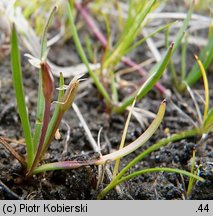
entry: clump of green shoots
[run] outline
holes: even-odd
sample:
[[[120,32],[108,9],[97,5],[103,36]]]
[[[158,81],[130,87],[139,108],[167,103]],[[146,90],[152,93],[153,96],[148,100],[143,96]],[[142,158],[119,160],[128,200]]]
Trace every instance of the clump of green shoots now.
[[[174,142],[191,137],[200,136],[202,141],[202,139],[211,132],[213,131],[213,108],[209,109],[209,95],[208,82],[206,74],[204,67],[202,63],[196,55],[195,58],[196,59],[203,77],[204,82],[205,96],[205,103],[203,116],[202,120],[198,126],[191,129],[174,134],[157,142],[157,143],[148,148],[134,159],[117,174],[114,177],[107,187],[98,195],[98,199],[102,199],[108,192],[119,184],[130,179],[137,177],[137,176],[151,172],[173,172],[189,176],[190,178],[187,190],[187,197],[189,197],[194,184],[198,181],[204,181],[199,177],[197,176],[199,172],[199,167],[195,170],[195,154],[196,148],[193,152],[191,172],[190,173],[183,170],[161,167],[149,168],[140,170],[127,175],[125,175],[128,171],[133,166],[153,152],[169,144],[170,143]]]
[[[90,69],[88,60],[84,51],[80,40],[77,31],[76,26],[74,22],[74,1],[68,1],[68,17],[70,24],[72,35],[79,55],[86,66],[91,77],[98,90],[103,97],[107,105],[113,112],[118,113],[124,112],[133,102],[136,95],[138,100],[142,99],[153,87],[158,81],[162,75],[166,68],[168,64],[173,53],[173,48],[174,44],[172,42],[167,50],[161,61],[154,67],[152,71],[148,76],[147,80],[140,89],[135,92],[130,96],[126,98],[121,102],[118,101],[118,91],[115,86],[115,74],[113,71],[115,67],[123,58],[124,61],[124,55],[128,53],[131,50],[143,43],[147,38],[152,36],[158,32],[168,27],[173,24],[166,25],[158,29],[152,34],[151,34],[146,38],[141,39],[137,44],[133,43],[140,31],[147,14],[151,11],[157,1],[153,0],[151,1],[147,1],[143,4],[134,12],[134,7],[130,6],[128,15],[136,13],[135,16],[131,15],[127,21],[124,31],[121,35],[120,38],[114,48],[107,45],[105,40],[97,29],[95,31],[99,36],[99,38],[102,38],[102,42],[106,49],[105,59],[102,60],[101,71],[94,72]],[[104,83],[101,82],[101,78],[103,71],[107,71],[104,76],[110,80],[111,86],[109,89],[105,87]],[[90,25],[94,27],[91,20],[89,20]],[[76,4],[76,7],[80,8],[80,5]],[[133,4],[133,1],[130,2]]]
[[[25,158],[13,149],[0,138],[0,142],[19,160],[26,169],[26,174],[28,177],[46,171],[64,169],[73,169],[88,165],[103,165],[110,161],[116,161],[113,179],[109,185],[99,194],[98,199],[104,198],[105,194],[117,185],[127,180],[144,173],[163,171],[180,173],[203,182],[203,179],[195,174],[181,170],[166,168],[154,168],[146,169],[133,173],[129,175],[125,175],[129,169],[153,151],[171,142],[188,137],[205,133],[212,131],[212,108],[209,112],[207,101],[204,114],[203,123],[200,128],[196,128],[179,134],[175,134],[168,138],[160,141],[147,149],[132,161],[122,170],[118,173],[119,160],[131,153],[146,143],[159,127],[163,119],[166,107],[166,100],[163,100],[160,106],[155,118],[143,134],[134,141],[124,147],[125,135],[123,136],[120,149],[112,153],[105,155],[101,155],[99,159],[93,159],[85,161],[63,161],[39,165],[48,147],[52,141],[64,114],[71,106],[76,95],[79,83],[79,79],[75,77],[70,83],[64,94],[64,81],[61,73],[58,99],[52,117],[50,110],[53,96],[54,82],[50,67],[47,61],[47,49],[46,34],[57,7],[54,7],[45,26],[41,42],[41,52],[40,59],[37,63],[40,69],[39,78],[38,97],[37,114],[35,128],[33,134],[30,126],[26,103],[25,104],[24,90],[23,86],[20,53],[18,45],[18,40],[15,25],[12,26],[11,43],[11,61],[13,80],[17,105],[25,139],[27,156]],[[91,76],[98,89],[101,93],[109,106],[113,106],[113,111],[118,112],[122,112],[133,103],[132,108],[136,100],[139,100],[146,95],[160,78],[169,62],[174,50],[182,37],[185,26],[181,29],[175,42],[171,44],[161,61],[156,65],[146,81],[133,95],[123,101],[121,104],[114,106],[114,103],[103,85],[100,81],[98,76],[90,68],[79,39],[74,21],[73,10],[73,2],[68,4],[68,14],[73,36],[77,49]],[[140,9],[136,18],[138,22],[132,30],[135,36],[138,30],[147,14],[151,9],[155,1],[153,0],[146,3],[144,7]],[[122,56],[117,55],[121,50],[124,54],[129,47],[123,47],[124,43],[122,39],[116,47],[116,49],[112,52],[115,58],[111,59],[110,54],[104,64],[106,68],[118,62]],[[131,44],[133,39],[128,33],[128,39],[125,35],[121,36]],[[205,71],[202,67],[202,63],[198,60],[201,70]],[[134,19],[131,19],[128,24],[133,23]],[[205,88],[207,88],[207,77],[205,83]],[[208,99],[208,91],[206,94],[206,102]]]
[[[18,37],[16,31],[15,24],[12,25],[11,42],[11,60],[12,74],[14,87],[18,110],[22,125],[26,144],[27,155],[26,160],[24,164],[27,171],[27,176],[31,176],[38,165],[42,159],[48,147],[53,139],[58,128],[62,118],[64,114],[71,106],[77,92],[79,81],[75,76],[68,86],[65,92],[63,88],[64,84],[63,77],[61,73],[60,80],[60,88],[57,103],[52,118],[50,109],[53,98],[54,86],[54,79],[52,75],[51,69],[46,59],[47,52],[46,37],[46,33],[54,14],[56,10],[56,7],[54,7],[50,15],[44,30],[41,47],[41,60],[39,60],[31,57],[30,61],[37,65],[36,66],[40,68],[39,87],[38,99],[37,114],[37,119],[33,135],[32,131],[30,127],[29,118],[25,101],[24,90],[23,85],[21,64],[20,53],[18,45]],[[17,158],[23,158],[23,156],[17,156],[19,153],[12,151],[13,155]]]

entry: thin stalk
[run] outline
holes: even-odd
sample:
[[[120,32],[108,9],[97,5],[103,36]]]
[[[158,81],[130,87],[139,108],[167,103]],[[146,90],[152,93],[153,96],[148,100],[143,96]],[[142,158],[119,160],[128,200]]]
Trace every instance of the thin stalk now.
[[[113,104],[116,104],[118,101],[118,92],[116,86],[116,82],[114,72],[111,76],[111,86],[112,96]]]
[[[18,39],[16,31],[15,25],[14,23],[12,27],[11,42],[11,60],[12,74],[13,82],[15,93],[18,109],[21,122],[26,143],[27,153],[27,164],[28,168],[31,167],[33,161],[34,155],[34,151],[31,132],[29,120],[26,103],[25,102],[25,98],[23,86],[22,72],[21,67],[21,62],[20,53],[18,45]]]
[[[20,162],[22,166],[26,168],[27,166],[26,162],[24,157],[17,152],[8,142],[1,137],[0,138],[0,142],[13,156]]]
[[[178,84],[178,80],[176,71],[174,67],[174,65],[172,61],[172,58],[169,63],[169,66],[172,78],[176,88],[177,88]],[[168,50],[169,44],[169,32],[170,28],[168,28],[165,32],[165,41],[166,47]]]
[[[99,91],[102,95],[106,101],[108,105],[111,104],[111,100],[109,95],[104,87],[100,81],[97,75],[90,69],[89,64],[89,63],[86,56],[81,44],[77,31],[74,21],[73,10],[73,6],[71,2],[69,0],[68,5],[68,16],[74,41],[79,54],[83,62],[86,66],[89,73]]]
[[[111,186],[113,185],[120,180],[129,169],[134,166],[140,161],[144,158],[149,155],[153,152],[170,143],[173,142],[180,140],[197,135],[200,135],[200,130],[196,129],[192,129],[192,130],[182,132],[178,134],[175,134],[167,138],[161,140],[155,144],[150,147],[135,158],[126,166],[121,170],[118,174],[102,192],[105,194],[114,187]]]
[[[183,44],[181,52],[181,81],[185,80],[186,72],[186,53],[187,49],[188,41],[189,34],[187,34],[185,38],[184,44]]]
[[[112,153],[103,156],[98,160],[97,160],[95,164],[98,165],[100,165],[104,163],[109,160],[113,161],[123,157],[129,154],[137,149],[147,142],[149,139],[155,132],[159,126],[162,121],[165,112],[166,106],[166,100],[162,100],[161,104],[155,118],[143,134],[140,136],[134,141],[128,145],[121,149]]]
[[[156,70],[145,82],[141,87],[137,93],[137,94],[132,95],[123,101],[120,106],[114,108],[113,112],[119,113],[124,112],[128,106],[129,106],[133,103],[135,96],[137,96],[137,100],[141,100],[152,88],[155,84],[160,78],[164,71],[165,71],[166,67],[170,60],[172,54],[173,46],[174,44],[172,43],[164,56],[161,61],[157,66]]]
[[[38,96],[37,102],[36,121],[34,131],[33,141],[34,153],[36,152],[39,142],[40,137],[41,135],[43,122],[44,114],[44,110],[45,104],[44,97],[42,93],[42,73],[40,69],[39,73],[39,77]],[[47,36],[46,36],[49,26],[50,26],[53,19],[55,13],[56,13],[57,8],[55,5],[51,11],[47,21],[44,27],[43,33],[41,39],[40,58],[42,61],[46,59],[47,51]]]
[[[88,161],[64,161],[62,162],[58,162],[45,164],[37,167],[33,172],[33,174],[44,173],[42,172],[57,170],[74,169],[81,168],[79,167],[93,165],[95,164]]]
[[[200,68],[202,75],[204,84],[205,94],[205,105],[203,117],[203,121],[205,121],[206,118],[208,113],[209,107],[209,90],[208,81],[205,69],[202,63],[196,55],[195,54],[195,58]]]
[[[132,114],[136,101],[136,97],[135,100],[134,100],[128,115],[124,128],[120,144],[119,149],[123,149],[125,142],[127,132],[129,124]],[[120,158],[116,160],[113,172],[113,178],[117,175],[120,163]]]
[[[54,88],[54,81],[51,70],[49,66],[46,62],[41,62],[42,81],[42,90],[45,101],[45,105],[43,122],[41,134],[35,157],[31,168],[27,175],[31,175],[36,166],[38,165],[40,156],[42,151],[45,138],[49,122],[50,118],[51,111],[50,111]]]
[[[47,48],[47,35],[46,37],[48,29],[52,22],[54,16],[57,10],[57,6],[54,6],[50,13],[50,15],[48,17],[47,23],[45,25],[43,33],[41,38],[41,42],[40,57],[42,61],[46,60]]]

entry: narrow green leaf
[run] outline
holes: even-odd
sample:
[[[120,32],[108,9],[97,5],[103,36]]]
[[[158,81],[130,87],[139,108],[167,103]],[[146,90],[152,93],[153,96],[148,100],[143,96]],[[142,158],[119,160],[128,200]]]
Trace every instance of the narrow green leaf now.
[[[22,72],[21,67],[21,62],[20,53],[18,45],[18,40],[15,26],[14,23],[12,27],[11,42],[11,62],[12,72],[13,82],[15,93],[18,109],[23,129],[23,131],[26,143],[27,151],[27,163],[28,169],[32,164],[32,163],[34,156],[34,150],[32,140],[30,125],[27,111],[27,107],[25,101],[24,91],[23,86]]]
[[[46,133],[50,119],[51,113],[50,109],[51,107],[51,102],[53,97],[54,87],[54,80],[51,69],[47,62],[46,61],[42,61],[40,65],[41,66],[42,80],[42,89],[43,95],[45,99],[45,106],[43,122],[41,133],[38,146],[36,150],[36,153],[34,158],[33,163],[28,173],[27,174],[29,177],[33,172],[33,171],[39,163],[41,154],[43,147]]]
[[[189,24],[189,22],[191,18],[192,13],[194,8],[194,3],[192,3],[192,4],[186,18],[185,19],[182,26],[178,32],[178,33],[174,42],[175,43],[173,51],[174,53],[180,46],[181,41],[183,37],[183,36],[185,33]]]
[[[124,129],[122,135],[120,144],[119,149],[120,149],[124,148],[126,137],[128,129],[129,123],[132,115],[132,111],[133,112],[136,100],[136,97],[135,100],[134,100],[129,112],[128,116],[125,123]],[[113,178],[117,175],[119,168],[120,162],[120,158],[116,160],[113,171]]]
[[[38,145],[42,129],[44,114],[44,109],[45,105],[44,98],[42,91],[42,74],[40,69],[39,76],[38,97],[37,101],[37,105],[36,120],[34,131],[33,140],[34,154],[36,150]],[[57,9],[56,5],[51,11],[47,21],[44,27],[44,28],[41,40],[40,57],[41,60],[45,60],[47,56],[47,38],[46,40],[47,34],[46,36],[49,27],[52,21],[54,15]]]
[[[164,56],[155,69],[155,70],[141,87],[137,93],[137,94],[132,95],[123,101],[121,105],[119,107],[115,107],[113,111],[117,113],[119,113],[124,112],[127,107],[131,105],[131,104],[134,100],[135,96],[137,96],[137,100],[141,100],[153,87],[160,78],[165,70],[169,62],[171,57],[174,44],[172,43]]]
[[[49,27],[51,24],[54,16],[57,10],[57,6],[54,6],[50,13],[50,16],[49,14],[48,19],[45,25],[41,40],[41,44],[40,55],[41,60],[46,60],[47,48],[47,34],[46,36]]]
[[[189,34],[187,34],[183,45],[182,47],[181,54],[181,80],[184,80],[186,75],[186,53],[187,49],[188,41]]]
[[[149,139],[155,132],[159,126],[163,119],[166,107],[166,100],[162,100],[161,104],[155,118],[143,134],[142,134],[134,141],[128,145],[123,148],[119,149],[119,150],[103,156],[98,160],[94,163],[97,165],[100,165],[105,163],[105,162],[109,160],[111,161],[116,160],[125,156],[129,154],[137,149],[147,142]]]

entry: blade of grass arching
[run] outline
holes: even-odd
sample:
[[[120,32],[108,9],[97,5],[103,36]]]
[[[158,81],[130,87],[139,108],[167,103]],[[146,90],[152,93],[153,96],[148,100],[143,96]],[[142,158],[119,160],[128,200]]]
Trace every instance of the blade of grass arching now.
[[[191,129],[193,130],[186,131],[176,134],[174,134],[167,138],[165,138],[159,141],[158,142],[147,149],[135,158],[125,167],[121,171],[116,177],[116,179],[118,179],[122,177],[129,169],[135,165],[140,161],[149,155],[153,152],[172,142],[175,142],[179,140],[185,139],[189,137],[192,137],[197,135],[201,135],[201,132],[197,129]]]
[[[47,23],[45,25],[41,40],[41,45],[40,56],[41,60],[46,60],[47,48],[47,32],[49,28],[49,27],[51,24],[54,16],[57,10],[57,6],[54,6],[50,13],[50,15],[48,17]]]
[[[103,191],[107,191],[108,189],[106,188],[111,188],[113,184],[121,179],[130,168],[134,166],[143,159],[149,155],[153,152],[169,144],[169,143],[184,139],[190,137],[196,136],[197,135],[201,135],[201,132],[197,129],[192,129],[194,130],[185,131],[178,134],[175,134],[167,138],[165,138],[159,141],[158,142],[147,149],[139,155],[136,157],[119,172],[118,174],[110,183],[101,193],[106,193]]]
[[[177,73],[176,73],[172,59],[171,59],[169,63],[169,66],[172,78],[174,83],[176,87],[178,86],[178,82]],[[170,28],[167,28],[165,32],[165,45],[168,50],[169,44],[169,36]]]
[[[81,44],[74,21],[73,10],[74,10],[73,5],[74,2],[73,1],[69,1],[67,7],[68,5],[68,17],[74,42],[76,46],[76,48],[81,59],[86,66],[89,73],[99,91],[102,95],[108,104],[111,104],[111,100],[109,95],[104,87],[100,81],[97,75],[90,69],[89,64],[89,63],[86,56]]]
[[[199,56],[200,61],[202,62],[205,70],[206,70],[212,61],[213,59],[213,32],[210,38],[209,36],[209,40],[208,43],[203,50]],[[199,80],[202,75],[201,70],[200,72],[199,68],[197,64],[194,64],[194,65],[187,76],[185,81],[186,81],[189,86],[190,84],[190,86],[194,84]]]
[[[43,122],[45,101],[44,103],[44,97],[42,91],[42,78],[41,71],[40,69],[39,76],[38,97],[37,101],[37,105],[36,120],[34,132],[33,141],[34,152],[36,151],[39,141],[41,133]],[[47,34],[46,36],[49,27],[51,24],[54,15],[56,12],[57,8],[55,5],[51,11],[46,24],[45,23],[44,29],[41,40],[41,44],[40,59],[42,60],[46,59],[47,51],[47,38],[46,40]]]
[[[145,82],[138,91],[137,93],[129,97],[122,102],[120,106],[116,107],[115,107],[113,111],[117,113],[124,112],[127,107],[131,105],[134,100],[135,96],[137,96],[137,100],[139,100],[147,94],[153,87],[160,78],[165,70],[171,58],[174,43],[172,43],[164,56],[161,61],[157,66],[155,70],[151,75]]]
[[[133,142],[127,146],[115,152],[103,156],[99,159],[95,160],[81,161],[66,161],[54,163],[46,164],[39,167],[34,170],[34,174],[35,173],[41,172],[49,170],[68,169],[72,169],[77,168],[82,166],[93,165],[101,165],[105,164],[109,160],[115,160],[129,154],[134,151],[145,143],[153,134],[156,131],[160,124],[163,118],[165,112],[166,106],[165,99],[161,104],[158,111],[157,115],[148,128],[140,137]]]
[[[98,195],[97,199],[101,199],[104,198],[105,195],[116,186],[126,181],[134,178],[140,175],[147,174],[145,173],[160,172],[165,172],[176,173],[182,175],[184,175],[188,177],[193,178],[199,181],[204,182],[205,180],[203,178],[191,173],[187,171],[173,168],[161,167],[157,167],[155,168],[151,168],[138,171],[124,177],[115,182],[113,182],[113,184],[109,186],[109,185]]]
[[[18,109],[21,122],[26,143],[27,153],[27,163],[28,169],[32,164],[34,156],[34,151],[31,132],[28,114],[27,111],[27,106],[26,106],[24,93],[22,75],[21,64],[20,53],[18,45],[18,39],[15,26],[14,23],[12,27],[11,42],[11,62],[12,74],[13,82],[15,93]]]
[[[149,139],[155,132],[159,126],[161,122],[162,122],[166,107],[166,100],[163,100],[160,105],[158,112],[156,115],[156,116],[152,122],[143,134],[142,134],[134,141],[128,145],[123,148],[109,154],[103,156],[95,162],[96,165],[100,165],[105,163],[105,162],[109,160],[111,161],[116,160],[125,156],[129,154],[137,149],[147,142]]]
[[[200,68],[200,70],[202,74],[204,84],[205,96],[205,105],[203,117],[203,122],[204,122],[208,113],[209,107],[209,88],[208,81],[205,69],[202,63],[196,55],[195,54],[195,58]]]
[[[127,118],[124,128],[122,135],[121,141],[120,144],[119,149],[122,149],[124,146],[126,137],[129,124],[131,116],[132,116],[132,114],[136,101],[136,97],[133,102]],[[120,158],[116,160],[113,172],[113,177],[114,179],[116,175],[117,175],[120,163]]]

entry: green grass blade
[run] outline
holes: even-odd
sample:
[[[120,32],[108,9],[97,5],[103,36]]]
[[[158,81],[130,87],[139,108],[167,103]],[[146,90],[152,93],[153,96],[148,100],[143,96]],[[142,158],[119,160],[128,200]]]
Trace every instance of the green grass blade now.
[[[135,100],[134,100],[129,112],[128,116],[125,123],[124,129],[122,135],[120,144],[119,149],[122,149],[124,147],[125,143],[125,141],[128,129],[129,123],[132,115],[132,111],[133,112],[136,100],[136,97]],[[117,175],[119,168],[121,158],[120,160],[120,158],[116,160],[113,172],[113,178]]]
[[[189,24],[189,20],[190,21],[194,6],[193,3],[192,4],[186,18],[185,19],[182,26],[179,31],[174,42],[175,43],[173,51],[174,52],[176,51],[179,46],[180,48],[181,39],[182,41],[183,36],[185,33]]]
[[[182,47],[181,54],[181,80],[183,81],[185,79],[186,73],[186,53],[187,49],[188,41],[189,34],[187,34],[183,45]]]
[[[209,38],[208,44],[205,47],[199,56],[199,58],[203,64],[205,69],[206,70],[212,61],[213,59],[213,32]],[[199,66],[195,63],[191,70],[187,76],[185,81],[186,81],[189,86],[190,84],[190,86],[194,84],[199,80],[202,75],[201,70],[200,72]]]
[[[27,163],[28,169],[32,164],[32,163],[34,156],[34,151],[30,126],[29,119],[26,106],[24,93],[23,84],[22,74],[20,53],[18,45],[18,39],[15,26],[14,23],[12,27],[11,44],[11,62],[12,72],[13,82],[15,93],[18,109],[23,129],[23,131],[26,143],[27,151]]]
[[[70,25],[73,38],[74,42],[76,46],[76,48],[81,59],[87,68],[87,69],[97,88],[104,98],[108,104],[111,104],[111,100],[109,95],[104,87],[100,81],[97,75],[90,69],[89,64],[89,63],[86,56],[81,44],[77,31],[74,21],[73,10],[73,1],[71,2],[69,1],[67,6],[68,8],[68,17]]]
[[[136,139],[132,142],[123,148],[120,149],[116,151],[106,155],[104,155],[94,163],[97,165],[101,165],[105,163],[109,160],[110,161],[116,160],[125,156],[133,152],[140,147],[146,143],[155,132],[158,128],[162,121],[165,113],[166,107],[166,100],[163,100],[161,103],[155,118],[154,119],[147,129]]]
[[[36,120],[34,131],[33,140],[34,153],[35,153],[38,145],[41,133],[43,123],[44,111],[44,97],[42,91],[42,78],[41,71],[40,69],[39,76],[38,97],[37,101],[37,105]],[[46,35],[49,27],[52,21],[54,15],[57,9],[57,7],[55,6],[50,13],[46,24],[45,24],[42,36],[41,41],[40,59],[46,59],[47,51],[47,42]]]
[[[117,113],[119,113],[124,112],[127,107],[131,105],[134,100],[135,96],[137,96],[137,100],[139,100],[145,96],[153,87],[160,78],[165,70],[170,60],[172,54],[173,46],[174,44],[172,43],[164,56],[161,61],[157,66],[155,70],[141,87],[137,93],[137,94],[132,95],[126,99],[122,102],[121,106],[117,107],[115,107],[113,111]]]
[[[40,55],[41,60],[46,60],[47,48],[47,35],[46,37],[48,29],[52,22],[52,21],[57,9],[57,5],[56,7],[55,5],[51,11],[46,24],[44,28],[44,29],[41,40],[41,44]]]

